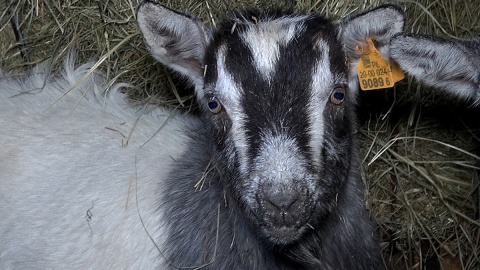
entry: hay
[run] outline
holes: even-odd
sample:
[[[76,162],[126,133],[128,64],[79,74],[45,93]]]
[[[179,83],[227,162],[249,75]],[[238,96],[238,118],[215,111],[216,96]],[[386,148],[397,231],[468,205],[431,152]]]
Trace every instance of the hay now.
[[[405,264],[410,268],[420,269],[420,264],[435,268],[436,257],[443,258],[445,268],[460,266],[464,269],[480,269],[480,224],[478,168],[480,164],[478,154],[478,109],[467,108],[457,101],[450,101],[434,90],[419,86],[409,79],[387,91],[362,94],[361,123],[358,132],[365,176],[367,183],[367,203],[384,234],[385,261]],[[98,63],[110,82],[129,82],[132,86],[126,90],[135,102],[146,100],[166,106],[192,108],[192,92],[182,80],[151,59],[146,51],[135,23],[135,11],[139,1],[129,0],[85,1],[80,0],[5,0],[0,3],[0,66],[6,69],[26,70],[36,64],[50,60],[52,73],[58,69],[62,59],[71,48],[78,51],[78,62],[102,59]],[[438,1],[423,0],[419,1],[393,1],[407,8],[408,31],[450,38],[480,35],[480,4],[466,0],[452,0]],[[164,4],[180,11],[196,14],[210,25],[216,25],[224,14],[234,9],[248,7],[284,9],[321,13],[334,18],[375,6],[384,1],[353,0],[349,1],[321,0],[204,0],[164,0]],[[447,261],[453,262],[453,266],[447,266]]]
[[[414,125],[409,125],[407,116],[395,123],[388,119],[368,123],[359,130],[361,142],[366,146],[361,148],[364,159],[365,170],[368,175],[369,183],[368,206],[373,210],[376,219],[385,233],[385,248],[391,252],[400,252],[405,263],[411,266],[415,264],[414,254],[424,254],[425,263],[428,258],[448,255],[457,258],[461,258],[465,269],[478,269],[480,221],[478,217],[478,191],[479,181],[477,172],[480,158],[471,153],[478,145],[478,138],[472,137],[468,128],[449,129],[437,119],[417,114]],[[425,244],[429,250],[422,249]]]

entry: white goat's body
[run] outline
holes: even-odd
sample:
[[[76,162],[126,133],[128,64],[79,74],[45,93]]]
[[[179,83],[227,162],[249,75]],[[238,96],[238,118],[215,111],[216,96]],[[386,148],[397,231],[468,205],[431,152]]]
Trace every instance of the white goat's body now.
[[[133,108],[128,107],[121,94],[113,93],[105,99],[97,93],[101,86],[101,80],[89,78],[79,89],[74,89],[63,97],[63,93],[84,75],[88,65],[74,71],[71,64],[66,66],[66,80],[62,78],[47,83],[44,89],[35,94],[16,94],[42,86],[45,76],[40,74],[21,81],[5,80],[0,81],[0,207],[0,233],[2,241],[0,248],[0,269],[44,269],[53,266],[59,269],[107,269],[146,269],[158,264],[161,257],[148,235],[147,230],[158,244],[162,244],[161,211],[155,211],[162,205],[158,190],[162,187],[162,181],[175,160],[186,150],[184,131],[191,128],[192,118],[177,116],[156,133],[171,112],[156,109],[139,117]],[[131,131],[132,135],[127,146],[123,147],[123,142]],[[139,218],[139,214],[143,217],[145,228]]]

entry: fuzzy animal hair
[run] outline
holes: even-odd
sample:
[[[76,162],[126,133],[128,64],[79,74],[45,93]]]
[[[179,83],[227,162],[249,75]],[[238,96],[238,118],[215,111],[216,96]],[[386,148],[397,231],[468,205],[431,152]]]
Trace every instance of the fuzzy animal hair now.
[[[390,46],[391,56],[400,66],[405,71],[421,82],[429,86],[440,88],[452,94],[462,98],[474,101],[476,105],[480,104],[480,37],[474,38],[467,40],[452,41],[429,36],[401,33],[392,38]]]
[[[28,77],[4,74],[0,82],[0,237],[0,269],[166,269],[189,268],[227,269],[383,269],[376,231],[364,204],[364,188],[360,173],[355,133],[355,110],[356,84],[350,75],[355,67],[348,64],[355,60],[342,48],[369,38],[381,40],[378,47],[388,59],[388,50],[384,47],[392,35],[401,30],[398,22],[404,20],[403,12],[395,6],[386,5],[336,23],[317,15],[240,12],[228,19],[217,29],[208,29],[198,19],[175,12],[155,2],[145,1],[138,8],[137,19],[146,44],[155,59],[182,74],[193,83],[202,111],[202,116],[183,115],[161,108],[131,107],[117,90],[101,91],[105,80],[101,74],[90,71],[92,64],[86,64],[74,69],[74,56],[66,59],[63,74],[51,76],[39,66]],[[352,29],[363,29],[352,38]]]
[[[146,269],[161,265],[158,252],[149,235],[159,244],[163,244],[164,234],[161,227],[162,211],[157,211],[160,201],[158,191],[165,188],[164,180],[169,173],[168,169],[187,150],[188,132],[195,130],[200,120],[188,116],[172,115],[171,111],[159,108],[146,112],[149,108],[132,108],[115,88],[109,90],[107,96],[102,90],[105,79],[100,73],[89,73],[92,63],[82,65],[75,69],[73,55],[66,60],[63,73],[51,76],[41,66],[35,69],[27,76],[3,72],[0,82],[0,144],[0,236],[0,269]],[[159,128],[168,120],[169,124]],[[207,154],[200,153],[207,160]]]

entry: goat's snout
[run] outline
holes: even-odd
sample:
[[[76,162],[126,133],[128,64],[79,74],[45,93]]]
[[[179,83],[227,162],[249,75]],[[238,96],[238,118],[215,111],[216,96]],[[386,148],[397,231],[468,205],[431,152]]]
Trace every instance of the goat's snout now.
[[[269,184],[265,184],[260,187],[257,198],[261,209],[260,212],[264,224],[270,235],[279,240],[288,242],[296,238],[302,229],[300,229],[306,225],[308,219],[309,199],[309,193],[305,191],[305,189],[289,186],[281,186]]]
[[[263,190],[264,196],[266,201],[271,205],[277,209],[283,212],[288,211],[290,207],[294,204],[298,202],[299,196],[298,192],[293,191],[293,192],[272,192],[272,190],[266,189],[268,190]]]
[[[287,190],[277,191],[269,187],[265,188],[262,189],[262,193],[264,200],[263,206],[266,212],[269,213],[273,223],[280,225],[290,226],[295,224],[295,212],[301,209],[302,205],[302,201],[298,192],[294,190]]]

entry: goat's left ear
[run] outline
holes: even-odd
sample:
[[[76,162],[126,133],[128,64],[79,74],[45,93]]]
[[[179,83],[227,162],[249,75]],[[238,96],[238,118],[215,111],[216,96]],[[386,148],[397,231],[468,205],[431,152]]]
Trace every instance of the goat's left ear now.
[[[171,10],[164,6],[148,0],[144,0],[137,9],[137,21],[148,49],[153,57],[161,63],[185,76],[198,87],[203,87],[203,62],[204,55],[209,39],[208,31],[202,22],[195,18]]]
[[[470,99],[474,101],[476,106],[480,105],[480,38],[469,40],[457,40],[459,41],[446,40],[430,36],[402,33],[395,36],[391,41],[390,48],[391,56],[399,65],[403,70],[423,83],[429,86],[440,88],[465,99]]]
[[[350,62],[350,82],[358,82],[356,73],[360,56],[355,51],[355,47],[366,42],[367,39],[372,39],[376,48],[388,62],[390,57],[389,48],[390,39],[396,34],[403,30],[405,23],[405,13],[400,7],[393,5],[384,5],[366,12],[349,16],[341,21],[340,30],[340,38],[345,47],[346,52]]]

